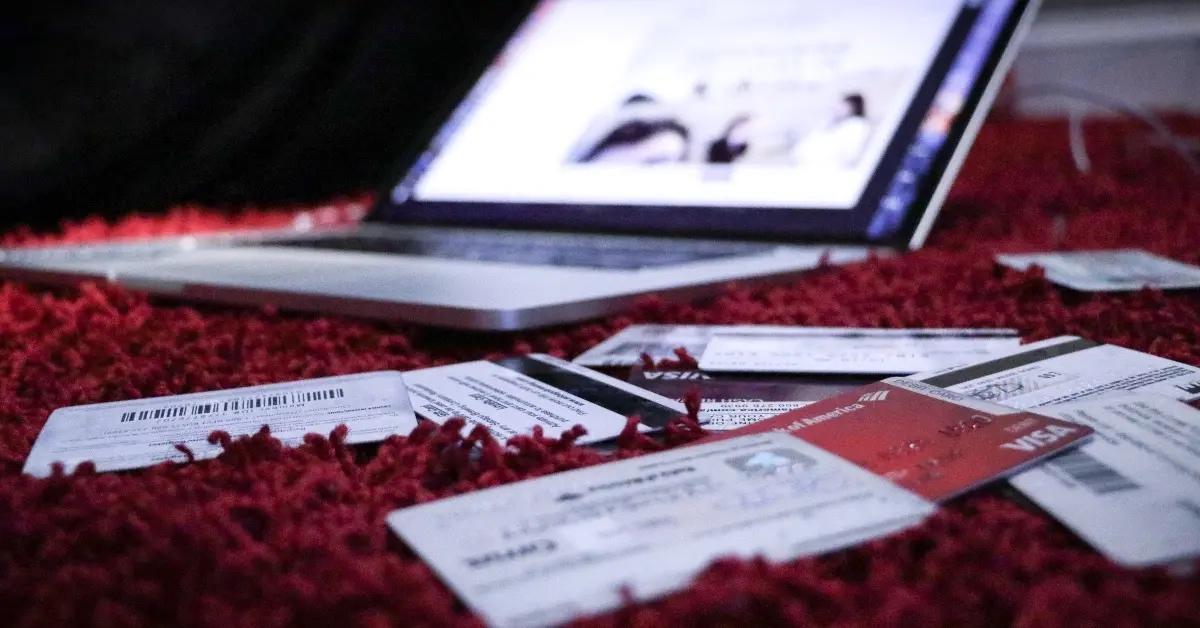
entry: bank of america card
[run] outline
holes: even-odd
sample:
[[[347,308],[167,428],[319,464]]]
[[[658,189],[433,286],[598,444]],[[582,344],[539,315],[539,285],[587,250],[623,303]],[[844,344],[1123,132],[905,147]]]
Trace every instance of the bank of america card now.
[[[767,329],[747,327],[717,330],[710,338],[698,362],[703,371],[731,372],[807,373],[904,375],[978,361],[992,355],[1016,348],[1020,343],[1019,334],[1014,329],[897,329],[788,327]]]
[[[225,390],[68,407],[55,410],[47,420],[24,465],[24,472],[37,476],[49,476],[53,462],[62,462],[68,473],[81,462],[92,461],[99,472],[147,467],[168,460],[182,461],[186,457],[174,445],[186,445],[198,459],[216,457],[223,449],[206,441],[211,432],[221,430],[235,436],[256,433],[264,424],[270,427],[272,435],[287,444],[298,444],[307,433],[327,434],[340,424],[348,425],[348,444],[377,442],[393,434],[407,435],[417,425],[400,372],[383,371]]]
[[[786,435],[763,434],[684,448],[543,477],[394,511],[387,517],[389,527],[429,564],[472,610],[494,627],[554,625],[578,616],[610,610],[621,605],[623,588],[642,600],[683,587],[717,557],[762,555],[771,560],[786,560],[837,549],[915,524],[934,511],[930,503],[823,450]]]
[[[1011,484],[1114,562],[1127,566],[1178,565],[1200,557],[1200,411],[1176,400],[1154,395],[1124,393],[1049,407],[1040,411],[1093,428],[1097,434],[1092,441],[1011,478]]]
[[[1200,288],[1200,267],[1179,262],[1138,249],[1121,249],[996,255],[999,264],[1022,271],[1033,265],[1043,267],[1047,279],[1057,284],[1077,290],[1094,292],[1138,290],[1147,287],[1166,289]]]
[[[686,413],[684,406],[673,400],[586,368],[547,355],[535,354],[492,361],[476,361],[410,371],[404,374],[416,413],[426,419],[440,423],[452,417],[461,417],[472,423],[485,426],[498,440],[531,433],[534,426],[541,426],[547,436],[556,437],[577,424],[588,430],[579,443],[591,443],[613,438],[621,432],[628,416],[637,415],[644,430],[659,429],[672,419]]]
[[[1117,346],[1103,344],[1073,336],[1061,336],[1025,346],[1006,354],[969,365],[914,375],[913,379],[964,394],[973,398],[1019,408],[1031,408],[1054,405],[1123,391],[1155,394],[1184,401],[1200,400],[1200,368]]]
[[[931,500],[942,501],[986,483],[1007,476],[1046,457],[1082,442],[1093,433],[1090,427],[985,402],[906,378],[892,378],[729,432],[727,436],[770,431],[787,432],[830,451]]]
[[[707,430],[716,431],[736,429],[860,386],[876,381],[876,377],[847,375],[807,375],[790,377],[718,373],[708,373],[696,370],[671,371],[667,370],[645,370],[639,365],[630,370],[629,382],[635,385],[681,402],[692,389],[700,395],[700,418]]]

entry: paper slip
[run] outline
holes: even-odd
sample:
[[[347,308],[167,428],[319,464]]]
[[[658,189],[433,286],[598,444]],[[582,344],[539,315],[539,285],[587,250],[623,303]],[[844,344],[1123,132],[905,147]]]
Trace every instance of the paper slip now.
[[[1112,345],[1105,345],[1072,336],[1061,336],[1022,347],[1011,353],[971,365],[915,375],[911,378],[976,398],[1018,408],[1030,408],[1059,404],[1113,392],[1128,391],[1156,394],[1185,401],[1200,399],[1200,369],[1148,354]]]
[[[1011,484],[1113,561],[1126,566],[1136,567],[1177,563],[1200,557],[1200,411],[1183,403],[1155,395],[1127,394],[1086,400],[1043,409],[1053,415],[1093,428],[1097,434],[1091,442],[1011,478]]]
[[[874,377],[841,375],[833,376],[813,375],[769,378],[761,375],[750,375],[707,373],[700,371],[644,371],[641,366],[634,366],[629,377],[630,383],[681,402],[690,390],[696,390],[701,397],[700,418],[707,430],[714,431],[736,429],[834,395],[876,381]]]
[[[681,588],[717,557],[762,555],[777,562],[833,550],[914,525],[933,511],[933,505],[816,447],[785,435],[765,434],[688,447],[534,479],[394,511],[386,518],[390,528],[422,557],[472,610],[493,626],[534,626],[554,624],[621,606],[624,585],[636,598],[645,599]]]
[[[682,404],[616,379],[547,355],[536,354],[493,361],[477,361],[410,371],[403,374],[418,415],[439,423],[456,416],[484,426],[500,441],[521,434],[529,434],[535,425],[541,425],[547,436],[556,437],[577,424],[585,426],[588,434],[577,442],[590,443],[614,438],[623,430],[628,416],[638,415],[643,429],[659,429],[673,418],[687,413]]]
[[[1200,267],[1182,263],[1137,249],[1106,250],[997,255],[996,260],[1002,265],[1022,271],[1033,265],[1044,267],[1046,278],[1054,283],[1077,290],[1094,292],[1139,290],[1144,287],[1171,289],[1200,287]]]
[[[771,431],[785,431],[851,461],[933,501],[943,501],[978,486],[1009,475],[1041,459],[1076,444],[1090,436],[1092,428],[985,402],[909,379],[891,378],[710,439]]]
[[[1019,346],[1021,340],[1014,329],[812,329],[797,327],[768,332],[753,330],[746,332],[719,331],[712,336],[699,361],[700,368],[705,371],[744,372],[904,375],[977,361],[987,357]]]
[[[198,459],[216,457],[223,449],[206,441],[211,432],[221,430],[234,436],[255,433],[265,424],[270,427],[272,435],[287,444],[299,444],[308,432],[326,435],[341,423],[349,427],[347,442],[353,444],[379,441],[393,434],[406,435],[417,425],[400,372],[384,371],[216,391],[58,408],[49,416],[26,461],[23,472],[36,476],[49,476],[53,462],[62,462],[69,473],[79,462],[93,461],[100,472],[147,467],[166,460],[184,461],[186,456],[175,448],[176,443],[188,446]]]

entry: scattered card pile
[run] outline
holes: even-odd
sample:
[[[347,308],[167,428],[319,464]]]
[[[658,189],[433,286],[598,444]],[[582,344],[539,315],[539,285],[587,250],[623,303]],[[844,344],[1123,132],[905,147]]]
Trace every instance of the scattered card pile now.
[[[1019,270],[1025,270],[1034,265],[1043,268],[1047,279],[1059,285],[1081,291],[1092,292],[1132,291],[1147,287],[1165,289],[1200,288],[1200,267],[1183,263],[1136,249],[1126,249],[996,255],[996,259],[1002,265]]]
[[[588,431],[579,443],[598,445],[616,438],[635,415],[643,432],[659,431],[685,412],[682,400],[694,392],[701,402],[699,419],[712,433],[690,446],[490,489],[395,511],[386,522],[487,622],[495,626],[545,625],[618,606],[623,590],[643,599],[678,589],[716,557],[761,555],[777,561],[826,552],[893,532],[922,521],[941,502],[1002,478],[1114,561],[1128,566],[1171,565],[1200,557],[1200,411],[1181,402],[1200,400],[1200,368],[1068,335],[1020,347],[1016,331],[1004,329],[879,330],[832,328],[643,325],[630,327],[577,358],[574,364],[545,354],[468,362],[398,373],[380,372],[166,397],[61,408],[50,416],[26,460],[25,472],[44,477],[60,462],[68,472],[87,459],[100,471],[120,471],[186,458],[179,445],[203,460],[221,452],[206,439],[213,430],[247,435],[265,424],[286,444],[346,423],[352,445],[410,433],[420,419],[440,423],[459,416],[502,440],[539,429],[552,438],[580,424]],[[678,347],[700,358],[698,370],[644,369],[642,356],[673,357]],[[633,367],[626,382],[586,367]]]
[[[1127,566],[1174,565],[1200,557],[1200,412],[1182,402],[1200,400],[1200,368],[1139,352],[1068,335],[1043,341],[979,364],[913,376],[928,384],[1017,408],[1030,408],[1095,430],[1096,438],[1081,447],[1013,478],[1012,485],[1111,559]]]

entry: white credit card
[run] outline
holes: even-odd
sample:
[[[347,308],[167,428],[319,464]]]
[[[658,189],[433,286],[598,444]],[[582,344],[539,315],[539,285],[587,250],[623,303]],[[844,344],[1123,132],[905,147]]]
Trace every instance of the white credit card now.
[[[452,417],[461,417],[472,423],[482,425],[501,441],[520,434],[529,434],[535,426],[541,426],[547,436],[556,438],[575,425],[582,425],[588,433],[577,442],[589,443],[611,439],[623,431],[628,416],[638,415],[643,430],[659,429],[674,418],[687,413],[684,406],[673,400],[586,368],[547,355],[535,354],[492,361],[476,361],[410,371],[404,374],[416,413],[422,417],[440,423]]]
[[[1010,479],[1012,485],[1116,563],[1127,566],[1176,565],[1200,557],[1200,411],[1180,402],[1155,395],[1125,394],[1097,398],[1046,408],[1039,411],[1093,428],[1096,434],[1090,442]]]
[[[796,327],[773,330],[719,331],[712,336],[698,363],[703,371],[904,375],[977,361],[1019,346],[1021,340],[1014,329],[926,329],[810,328]]]
[[[393,511],[386,520],[393,531],[426,561],[472,610],[493,626],[540,626],[619,607],[623,588],[640,600],[678,590],[718,556],[760,556],[779,561],[829,551],[898,530],[921,520],[934,510],[933,504],[826,451],[786,434],[761,434],[698,445],[557,474]]]
[[[626,367],[641,363],[641,355],[646,354],[653,359],[674,358],[676,348],[683,348],[693,357],[698,359],[703,352],[710,338],[719,331],[760,326],[708,325],[681,325],[645,324],[629,326],[576,357],[573,362],[580,365],[592,367]],[[771,326],[761,326],[762,329],[783,329]]]
[[[1146,286],[1165,289],[1200,288],[1200,267],[1179,262],[1138,249],[1123,249],[1019,254],[1000,254],[995,257],[1000,264],[1022,271],[1033,265],[1043,267],[1047,280],[1076,290],[1094,292],[1139,290]]]
[[[174,445],[186,445],[198,459],[216,457],[223,449],[206,441],[211,432],[221,430],[235,436],[254,433],[267,424],[273,436],[287,444],[299,444],[307,433],[327,435],[341,423],[349,428],[347,442],[353,444],[380,441],[393,434],[407,435],[417,425],[400,372],[384,371],[199,393],[66,407],[55,410],[44,425],[24,465],[24,472],[37,476],[49,476],[53,462],[62,462],[68,472],[83,461],[93,461],[100,472],[147,467],[166,460],[184,461],[187,457]]]
[[[911,378],[986,401],[1023,409],[1059,404],[1116,392],[1127,391],[1155,394],[1185,401],[1200,399],[1200,368],[1118,346],[1101,344],[1073,336],[1061,336],[1021,347],[1013,352],[974,364],[915,375]]]
[[[737,429],[834,395],[876,381],[875,377],[862,376],[792,375],[771,377],[755,374],[706,373],[698,370],[646,370],[636,364],[631,370],[628,381],[640,387],[680,401],[694,391],[700,401],[699,418],[709,432]]]

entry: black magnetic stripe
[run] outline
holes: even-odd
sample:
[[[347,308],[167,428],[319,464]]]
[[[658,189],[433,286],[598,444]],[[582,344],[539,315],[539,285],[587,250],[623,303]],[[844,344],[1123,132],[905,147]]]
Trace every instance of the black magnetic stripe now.
[[[592,378],[528,357],[512,357],[493,361],[497,365],[520,373],[624,416],[637,415],[643,424],[653,428],[662,428],[673,418],[680,415],[678,411]]]
[[[1100,344],[1083,338],[1008,356],[976,364],[957,370],[922,380],[928,384],[940,387],[947,387],[974,380],[985,376],[1041,361],[1049,358],[1069,354],[1098,346]]]

